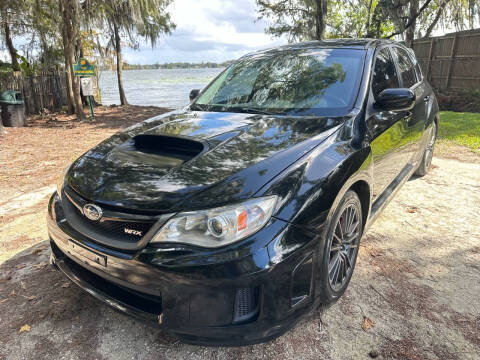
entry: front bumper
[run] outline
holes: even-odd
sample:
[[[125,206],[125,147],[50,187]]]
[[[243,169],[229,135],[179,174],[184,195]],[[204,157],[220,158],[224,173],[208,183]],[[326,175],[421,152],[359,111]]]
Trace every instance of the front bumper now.
[[[194,250],[183,247],[147,247],[135,253],[119,252],[114,249],[103,248],[92,240],[75,231],[64,219],[59,219],[52,210],[58,198],[53,195],[49,206],[48,227],[52,250],[51,262],[71,280],[92,295],[117,310],[172,332],[186,342],[210,345],[241,345],[262,342],[280,335],[292,326],[314,303],[314,268],[315,236],[294,228],[284,221],[274,219],[241,248],[214,251]],[[71,248],[71,242],[105,258],[105,264],[80,255]]]

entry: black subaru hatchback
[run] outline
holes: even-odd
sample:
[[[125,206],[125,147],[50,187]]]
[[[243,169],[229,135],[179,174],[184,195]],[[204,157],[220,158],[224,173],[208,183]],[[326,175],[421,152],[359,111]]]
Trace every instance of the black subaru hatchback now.
[[[205,344],[232,345],[260,342],[278,336],[316,305],[335,301],[344,293],[352,276],[362,235],[405,181],[413,174],[423,175],[429,170],[438,124],[438,106],[434,95],[411,51],[395,42],[360,39],[302,43],[254,53],[243,57],[229,67],[201,91],[191,91],[192,102],[186,108],[153,118],[121,131],[84,154],[67,169],[49,203],[48,227],[52,251],[51,262],[75,283],[97,298],[121,311],[169,330],[188,342]]]

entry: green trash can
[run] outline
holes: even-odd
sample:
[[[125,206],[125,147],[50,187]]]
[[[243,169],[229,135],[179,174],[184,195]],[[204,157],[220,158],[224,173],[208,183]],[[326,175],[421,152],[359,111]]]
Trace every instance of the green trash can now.
[[[25,112],[24,101],[21,92],[12,90],[9,90],[0,92],[0,97],[1,117],[4,127],[23,127],[25,124]]]

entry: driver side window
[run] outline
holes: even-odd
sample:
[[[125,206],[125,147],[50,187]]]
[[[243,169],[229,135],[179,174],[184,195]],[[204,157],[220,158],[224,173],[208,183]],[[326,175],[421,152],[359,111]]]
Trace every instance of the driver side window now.
[[[384,90],[388,88],[399,88],[399,83],[394,63],[392,57],[388,48],[383,48],[378,52],[375,63],[373,76],[372,81],[372,91],[375,98]]]

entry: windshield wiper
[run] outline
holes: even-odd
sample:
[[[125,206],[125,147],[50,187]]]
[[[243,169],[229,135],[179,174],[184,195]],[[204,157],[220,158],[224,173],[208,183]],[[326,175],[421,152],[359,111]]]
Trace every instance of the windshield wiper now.
[[[190,110],[197,111],[208,111],[208,107],[207,105],[199,104],[193,103],[195,104],[190,105]]]
[[[277,113],[260,109],[254,108],[245,107],[239,108],[241,107],[228,107],[224,109],[226,110],[224,111],[229,111],[245,113],[259,114],[266,115],[277,115],[280,113]]]

